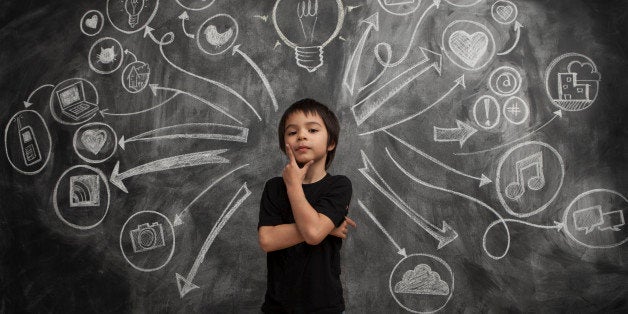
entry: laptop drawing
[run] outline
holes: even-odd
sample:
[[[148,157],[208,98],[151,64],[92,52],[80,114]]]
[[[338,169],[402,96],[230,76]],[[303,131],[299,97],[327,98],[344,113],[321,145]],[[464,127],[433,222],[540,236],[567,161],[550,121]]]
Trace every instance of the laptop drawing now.
[[[77,120],[85,118],[93,114],[98,110],[98,106],[85,100],[84,86],[82,80],[77,82],[57,91],[56,92],[61,108],[62,113],[76,121]]]

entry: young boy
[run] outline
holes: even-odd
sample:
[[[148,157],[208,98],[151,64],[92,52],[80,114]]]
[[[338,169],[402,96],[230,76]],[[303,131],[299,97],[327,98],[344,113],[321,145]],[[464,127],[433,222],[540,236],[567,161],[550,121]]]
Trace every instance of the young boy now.
[[[334,157],[340,129],[336,115],[324,105],[312,99],[303,99],[290,106],[283,114],[278,129],[279,146],[289,159],[281,177],[276,177],[267,181],[261,198],[258,232],[260,246],[267,254],[267,289],[262,311],[266,313],[340,313],[344,311],[344,301],[340,277],[340,251],[342,239],[346,238],[348,225],[355,227],[355,223],[346,216],[352,193],[351,181],[343,175],[331,175],[326,172]]]

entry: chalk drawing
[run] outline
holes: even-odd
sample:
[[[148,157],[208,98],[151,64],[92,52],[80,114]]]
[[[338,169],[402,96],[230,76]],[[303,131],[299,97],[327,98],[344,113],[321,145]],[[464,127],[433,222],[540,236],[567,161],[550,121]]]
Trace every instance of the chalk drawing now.
[[[276,112],[278,109],[278,104],[275,95],[269,82],[265,75],[262,71],[260,67],[245,53],[239,49],[240,45],[235,45],[233,48],[232,55],[237,53],[244,58],[255,71],[257,73],[266,89],[271,99],[274,111]]]
[[[64,171],[56,182],[53,192],[53,207],[58,218],[65,224],[73,228],[81,230],[86,230],[91,229],[101,224],[108,212],[110,201],[110,189],[105,176],[100,169],[85,165],[75,165]]]
[[[230,49],[234,44],[237,38],[239,30],[238,24],[234,18],[227,14],[216,14],[203,22],[197,31],[196,36],[197,45],[201,51],[209,55],[219,55]]]
[[[517,223],[529,226],[535,228],[549,230],[555,230],[559,233],[565,226],[563,222],[553,221],[553,225],[542,225],[536,224],[521,220],[506,218],[508,219],[501,219],[493,221],[485,230],[483,237],[483,243],[486,243],[488,235],[494,226],[501,223],[503,224],[508,223]]]
[[[527,102],[521,98],[516,96],[512,96],[506,100],[502,108],[503,112],[502,113],[506,120],[512,124],[519,125],[523,123],[528,119],[529,115],[529,108]]]
[[[75,132],[73,138],[73,148],[76,154],[83,160],[89,163],[100,163],[106,161],[114,155],[117,149],[116,145],[117,139],[117,133],[107,124],[99,122],[92,122],[79,127]]]
[[[122,72],[121,77],[121,82],[123,87],[127,92],[132,93],[138,93],[145,89],[148,84],[150,77],[151,70],[149,64],[142,61],[138,61],[136,60],[126,66]]]
[[[9,120],[5,128],[4,137],[4,143],[5,151],[8,161],[15,170],[24,175],[34,175],[42,171],[49,161],[52,151],[52,141],[49,129],[43,117],[37,112],[33,110],[22,110],[13,115]]]
[[[26,109],[33,105],[32,100],[33,96],[39,91],[44,89],[45,88],[54,88],[54,85],[52,84],[43,84],[31,92],[25,101],[23,101],[23,104]]]
[[[588,57],[584,55],[576,53],[568,53],[560,56],[552,61],[548,67],[545,74],[546,91],[553,104],[563,110],[568,111],[580,111],[585,109],[592,105],[597,98],[601,76],[594,62]]]
[[[178,273],[175,273],[175,277],[180,296],[182,298],[193,289],[199,288],[193,281],[201,264],[204,262],[206,255],[215,239],[234,213],[251,194],[245,182],[235,194],[223,211],[221,215],[212,228],[195,260],[195,261],[187,276],[184,277]]]
[[[513,28],[516,33],[516,35],[515,39],[512,44],[509,48],[501,52],[498,52],[497,55],[506,55],[515,49],[515,48],[519,42],[521,35],[521,29],[523,26],[520,22],[516,21],[515,22]]]
[[[513,95],[519,91],[522,85],[522,81],[521,74],[515,68],[508,66],[501,66],[491,72],[488,82],[488,86],[491,91],[497,95],[502,96],[509,96]]]
[[[543,157],[542,152],[538,152],[516,161],[515,166],[516,179],[507,185],[504,191],[506,197],[512,200],[518,200],[525,192],[526,184],[530,190],[538,191],[545,186],[545,178],[543,168]],[[529,175],[532,176],[526,180],[524,172],[529,168],[534,168],[534,174]]]
[[[510,1],[506,0],[499,0],[494,2],[491,8],[491,14],[493,19],[497,22],[501,24],[509,24],[515,21],[518,15],[518,9],[516,5]]]
[[[499,124],[501,116],[500,106],[496,99],[492,96],[488,95],[483,95],[475,101],[473,108],[473,117],[476,124],[482,128],[486,130],[492,129]]]
[[[104,25],[104,16],[100,11],[96,10],[89,10],[81,17],[80,24],[80,29],[82,33],[88,36],[94,36],[98,34],[102,29]]]
[[[359,198],[358,200],[358,205],[360,206],[376,225],[385,235],[391,242],[396,249],[398,254],[399,254],[404,257],[408,257],[407,256],[405,248],[401,248],[392,237],[388,232],[362,202]]]
[[[379,3],[382,9],[388,13],[397,16],[403,16],[408,15],[413,13],[417,10],[420,5],[422,1],[420,0],[378,0]]]
[[[495,41],[492,34],[488,28],[482,24],[475,21],[465,20],[457,20],[450,23],[445,29],[442,34],[442,41],[441,45],[445,54],[454,64],[463,69],[472,71],[480,69],[484,67],[492,60],[495,55]]]
[[[98,93],[95,87],[91,82],[81,78],[71,78],[61,82],[55,86],[50,96],[49,104],[52,117],[59,123],[67,125],[79,125],[89,120],[97,113],[99,101]]]
[[[137,270],[143,272],[150,272],[158,270],[162,268],[169,263],[174,253],[176,244],[175,237],[174,228],[166,216],[158,212],[147,210],[142,210],[130,216],[122,226],[119,237],[119,243],[122,254],[127,263]]]
[[[107,18],[114,28],[122,33],[129,34],[139,32],[151,22],[156,15],[159,4],[159,0],[107,0],[106,7],[106,12]]]
[[[95,72],[99,74],[109,74],[115,72],[123,64],[124,54],[124,50],[118,40],[111,37],[104,37],[97,40],[91,47],[88,54],[89,66]]]
[[[188,11],[185,11],[178,16],[178,17],[181,21],[182,29],[183,33],[188,37],[194,39],[195,37],[195,35],[186,31],[185,22],[187,20],[189,20],[189,16],[187,12]]]
[[[246,143],[247,141],[249,129],[244,127],[212,123],[187,123],[163,127],[144,132],[126,139],[123,134],[117,144],[123,149],[125,149],[126,144],[131,142],[146,141],[173,140],[187,139],[202,140],[211,140],[228,141]]]
[[[193,0],[175,0],[177,4],[178,4],[183,8],[187,10],[198,11],[204,10],[210,7],[214,2],[214,0],[202,0],[199,4],[199,1]],[[192,5],[196,5],[193,8]]]
[[[470,7],[475,5],[482,1],[483,0],[445,0],[446,2],[455,7]]]
[[[466,123],[459,120],[456,120],[457,127],[453,128],[442,128],[434,126],[433,128],[434,140],[436,142],[459,142],[461,149],[467,139],[468,139],[478,131],[474,128]]]
[[[343,86],[348,90],[351,95],[353,95],[355,88],[355,84],[360,63],[362,52],[367,39],[371,31],[372,30],[379,31],[379,16],[377,12],[365,19],[360,21],[358,24],[366,23],[367,27],[362,34],[359,41],[350,58],[346,67],[345,72],[343,78]]]

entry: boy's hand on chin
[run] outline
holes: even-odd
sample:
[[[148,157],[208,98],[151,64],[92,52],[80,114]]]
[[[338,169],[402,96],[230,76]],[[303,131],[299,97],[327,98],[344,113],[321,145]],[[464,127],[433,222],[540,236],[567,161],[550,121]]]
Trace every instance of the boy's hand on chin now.
[[[310,166],[310,165],[314,163],[314,160],[311,160],[303,166],[304,167],[300,169],[296,161],[292,147],[288,144],[286,144],[286,152],[288,156],[289,160],[288,164],[284,168],[282,176],[287,187],[290,186],[301,185]]]

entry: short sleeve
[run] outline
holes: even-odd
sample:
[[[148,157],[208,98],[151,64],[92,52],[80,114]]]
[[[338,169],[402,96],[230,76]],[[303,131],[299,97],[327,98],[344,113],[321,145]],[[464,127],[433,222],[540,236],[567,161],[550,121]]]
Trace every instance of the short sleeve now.
[[[282,224],[281,214],[280,210],[272,200],[272,179],[266,182],[262,195],[260,203],[259,220],[258,225],[258,229],[262,226],[273,226],[277,225]]]
[[[346,176],[340,176],[337,180],[331,184],[330,188],[312,204],[316,211],[330,218],[336,227],[340,226],[348,212],[348,208],[352,195],[352,187],[351,182]]]

